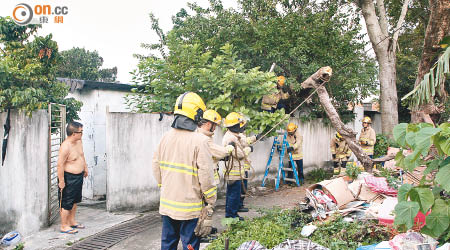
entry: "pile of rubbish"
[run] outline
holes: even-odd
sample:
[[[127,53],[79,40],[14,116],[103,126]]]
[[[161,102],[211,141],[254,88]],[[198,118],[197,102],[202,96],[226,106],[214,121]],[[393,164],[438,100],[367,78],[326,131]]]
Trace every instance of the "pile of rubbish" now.
[[[287,240],[276,246],[271,249],[272,250],[291,250],[293,249],[298,250],[328,250],[330,249],[324,247],[309,240]],[[236,250],[269,250],[263,246],[257,241],[249,241],[244,243]]]
[[[334,220],[332,214],[338,213],[344,217],[344,221],[350,222],[361,220],[378,220],[379,224],[386,225],[392,225],[394,221],[394,209],[398,202],[397,196],[398,190],[390,185],[385,177],[378,177],[366,172],[361,172],[355,180],[348,181],[348,177],[341,173],[331,179],[322,181],[309,186],[306,190],[306,196],[305,201],[300,204],[300,209],[304,212],[309,212],[315,220],[323,221]],[[403,233],[396,236],[391,240],[374,245],[367,248],[358,248],[359,250],[378,249],[391,249],[395,250],[418,249],[428,249],[432,250],[437,249],[437,242],[431,237],[414,232]],[[384,163],[384,168],[398,174],[399,184],[408,183],[414,185],[418,185],[423,176],[425,168],[417,168],[412,172],[403,172],[402,169],[395,166],[395,159]],[[313,223],[303,227],[301,235],[308,238],[321,223]],[[419,211],[415,218],[416,225],[420,228],[424,226],[428,214],[424,214]],[[396,154],[399,150],[390,148],[387,154]],[[447,244],[438,249],[450,250]]]

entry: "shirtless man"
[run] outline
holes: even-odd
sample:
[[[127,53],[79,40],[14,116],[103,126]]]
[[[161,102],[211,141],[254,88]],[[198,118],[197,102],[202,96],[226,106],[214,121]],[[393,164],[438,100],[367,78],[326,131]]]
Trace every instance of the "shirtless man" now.
[[[82,196],[83,177],[88,177],[88,170],[83,151],[82,142],[83,124],[76,122],[70,122],[66,129],[67,137],[60,147],[58,160],[57,163],[57,168],[59,187],[60,192],[59,193],[60,204],[61,226],[60,231],[63,233],[74,234],[78,232],[77,229],[83,229],[84,225],[78,224],[75,220],[75,216],[77,208],[77,203],[81,202]],[[61,189],[62,191],[62,199],[61,196]]]

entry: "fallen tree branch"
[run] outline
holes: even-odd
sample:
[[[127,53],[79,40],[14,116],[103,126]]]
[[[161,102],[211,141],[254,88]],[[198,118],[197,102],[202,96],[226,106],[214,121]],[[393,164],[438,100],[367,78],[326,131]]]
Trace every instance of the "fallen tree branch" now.
[[[359,143],[357,142],[356,137],[357,133],[356,133],[350,128],[346,127],[340,118],[336,110],[332,104],[326,88],[321,84],[331,78],[332,72],[331,67],[327,66],[321,68],[307,79],[301,83],[301,87],[306,89],[310,88],[312,89],[316,89],[320,102],[322,106],[325,110],[333,126],[341,135],[345,140],[350,148],[357,158],[363,165],[365,170],[372,173],[373,162],[371,158],[364,153]]]

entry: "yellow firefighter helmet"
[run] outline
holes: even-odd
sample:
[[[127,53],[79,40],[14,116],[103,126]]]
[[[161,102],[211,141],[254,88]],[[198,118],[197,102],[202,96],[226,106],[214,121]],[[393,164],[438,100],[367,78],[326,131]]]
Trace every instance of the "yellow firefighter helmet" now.
[[[244,120],[242,115],[236,112],[230,112],[226,117],[224,122],[224,126],[228,128],[234,126],[234,125],[242,123]]]
[[[201,97],[197,94],[193,92],[185,92],[185,93],[181,95],[177,98],[174,110],[174,114],[182,115],[191,119],[196,122],[198,122],[202,119],[203,115],[203,113],[206,109],[206,107]]]
[[[210,121],[218,125],[220,125],[222,119],[219,113],[218,113],[214,110],[206,110],[203,115],[203,119]]]
[[[362,121],[363,123],[367,123],[371,124],[372,122],[370,117],[366,116],[367,117],[364,117]]]
[[[289,123],[287,126],[287,132],[291,133],[295,131],[297,131],[295,130],[299,127],[297,125],[293,123]]]
[[[285,82],[285,80],[286,80],[284,76],[280,75],[282,76],[278,76],[277,79],[278,83],[280,86],[284,86]]]

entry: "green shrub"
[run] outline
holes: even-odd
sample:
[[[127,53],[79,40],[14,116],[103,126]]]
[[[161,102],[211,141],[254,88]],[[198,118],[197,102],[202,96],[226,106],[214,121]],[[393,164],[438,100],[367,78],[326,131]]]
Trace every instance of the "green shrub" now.
[[[328,179],[332,177],[332,173],[330,172],[328,172],[321,168],[317,168],[319,169],[315,169],[307,173],[306,178],[307,180],[311,180],[314,182],[319,182],[323,180]]]
[[[361,171],[358,166],[354,165],[349,165],[351,166],[347,166],[345,171],[346,175],[350,177],[354,180],[356,179],[361,172]]]
[[[382,134],[377,134],[376,137],[376,142],[374,146],[374,158],[377,158],[383,156],[387,154],[388,147],[396,147],[398,148],[399,146],[395,141]]]

